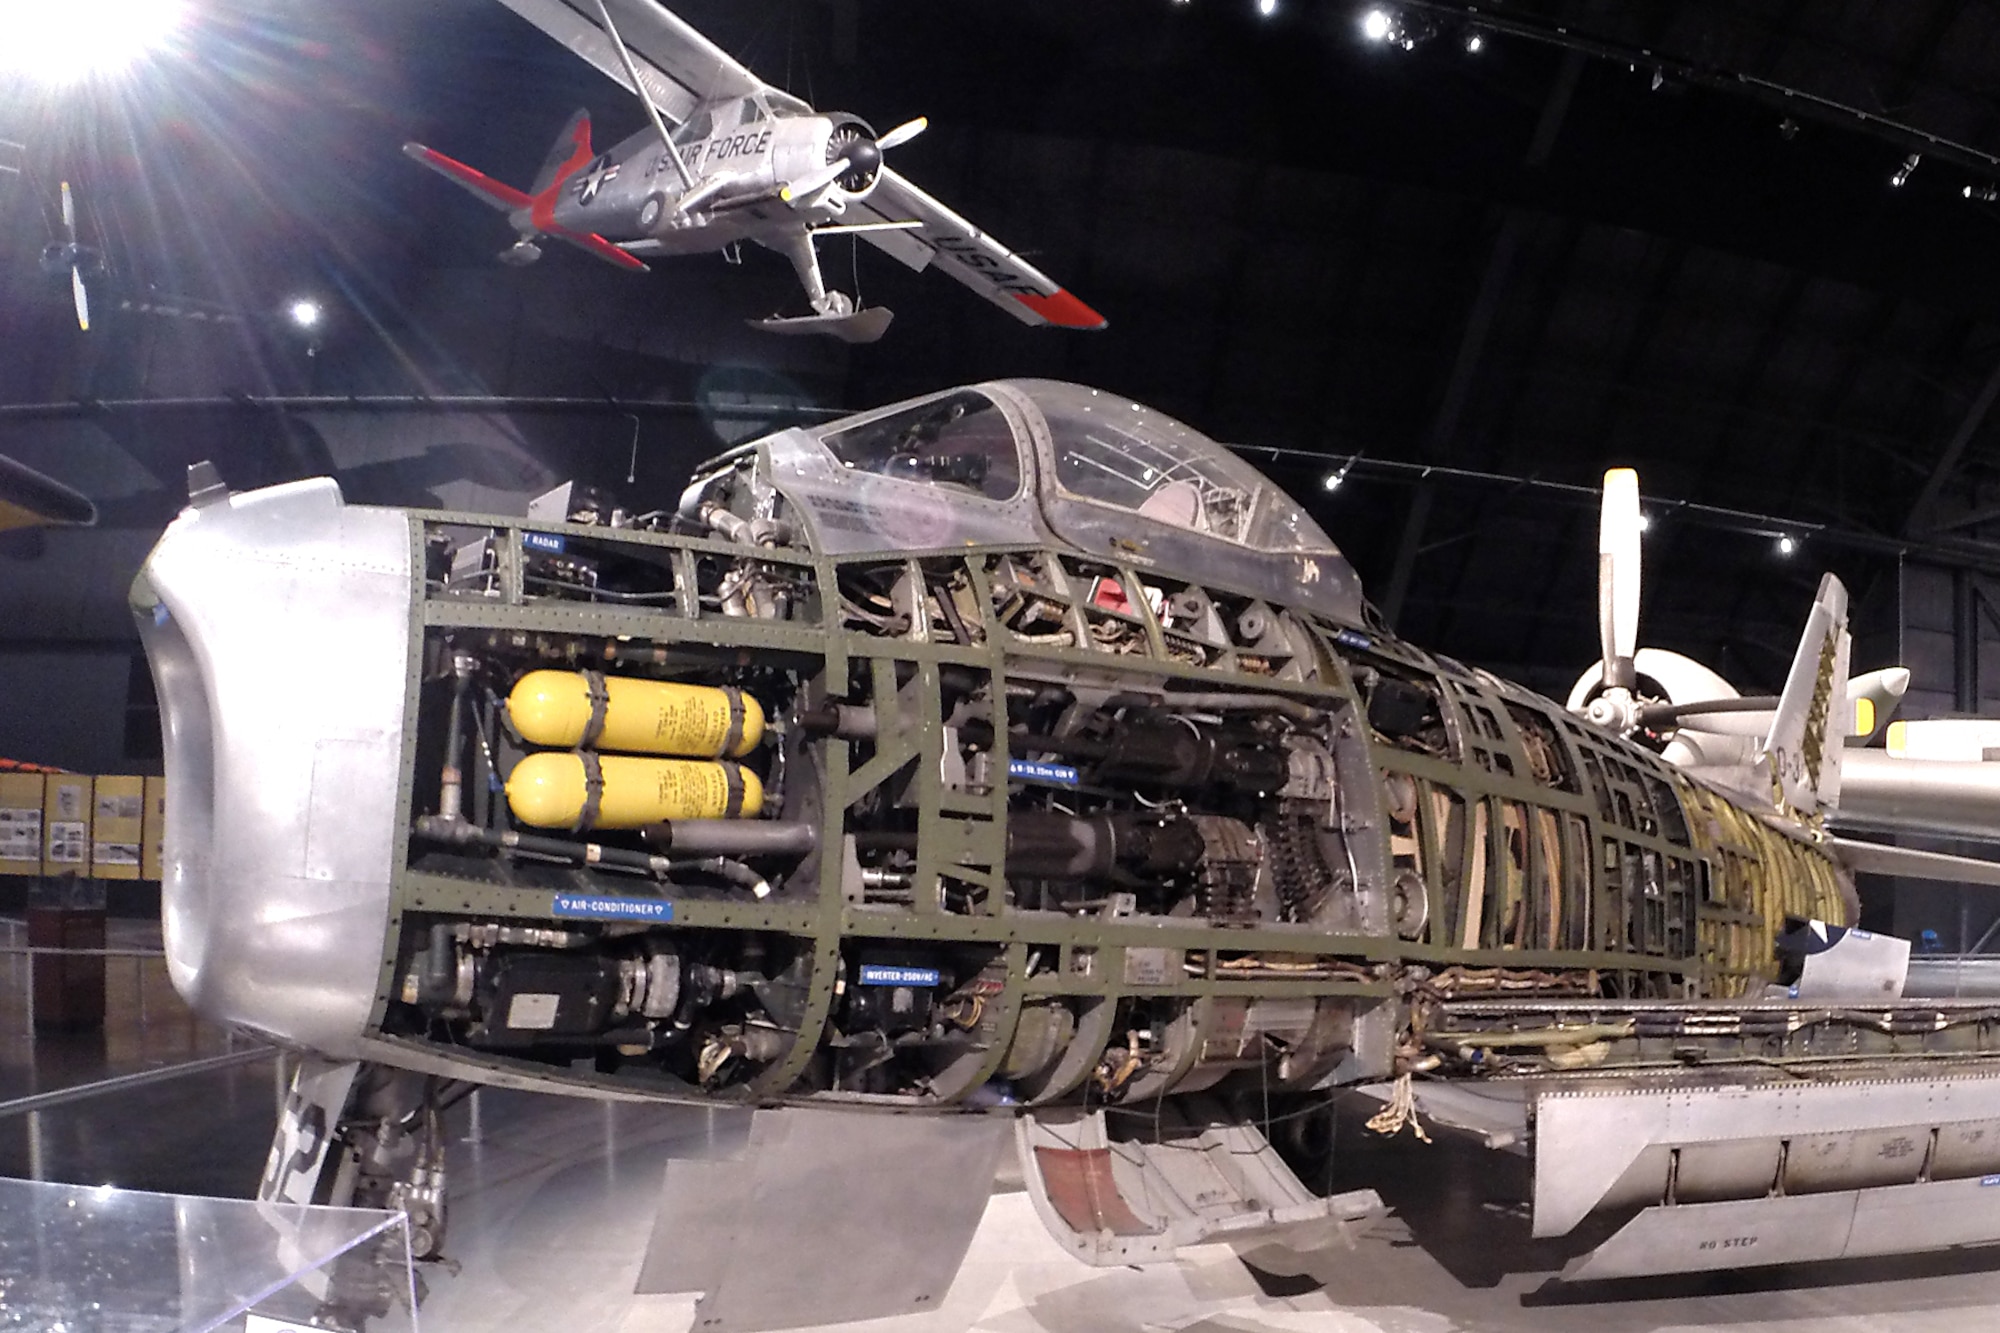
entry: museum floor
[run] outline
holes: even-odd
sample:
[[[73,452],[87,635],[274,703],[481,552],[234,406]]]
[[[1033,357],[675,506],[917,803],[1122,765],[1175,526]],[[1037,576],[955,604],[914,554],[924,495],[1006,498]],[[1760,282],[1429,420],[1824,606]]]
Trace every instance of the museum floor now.
[[[1444,1333],[1483,1329],[1546,1333],[1656,1333],[1691,1328],[1757,1330],[1960,1330],[1988,1325],[2000,1307],[2000,1250],[1560,1290],[1550,1280],[1567,1253],[1527,1239],[1524,1163],[1453,1140],[1386,1142],[1343,1124],[1342,1180],[1375,1185],[1394,1210],[1393,1219],[1354,1237],[1353,1247],[1309,1255],[1297,1276],[1256,1275],[1223,1246],[1201,1247],[1171,1267],[1091,1270],[1056,1249],[1015,1182],[1002,1175],[964,1268],[941,1308],[926,1314],[841,1327],[880,1333],[1123,1333]],[[747,1126],[738,1114],[586,1103],[487,1090],[453,1113],[451,1251],[458,1270],[429,1266],[422,1326],[433,1333],[484,1330],[615,1333],[688,1328],[693,1297],[630,1295],[649,1232],[654,1193],[667,1158],[731,1152]],[[273,1061],[257,1059],[43,1111],[31,1138],[26,1116],[0,1117],[0,1173],[141,1189],[243,1196],[252,1188],[268,1142],[274,1104]],[[154,962],[108,967],[108,1026],[101,1036],[27,1038],[20,958],[0,959],[0,1101],[188,1060],[229,1056],[227,1039],[185,1019]],[[147,927],[124,927],[112,944],[145,947]],[[772,1255],[772,1280],[783,1280],[783,1257]]]

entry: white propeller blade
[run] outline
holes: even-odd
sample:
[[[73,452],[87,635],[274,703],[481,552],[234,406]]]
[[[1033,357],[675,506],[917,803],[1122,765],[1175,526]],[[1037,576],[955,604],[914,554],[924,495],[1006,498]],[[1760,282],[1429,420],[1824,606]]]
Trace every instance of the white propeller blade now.
[[[71,271],[72,289],[75,309],[80,329],[86,332],[89,328],[89,317],[87,297],[84,283],[79,267],[72,265]]]
[[[885,152],[910,141],[923,132],[928,126],[927,117],[919,116],[890,130],[876,141],[879,149]]]
[[[1641,515],[1637,473],[1631,468],[1608,469],[1604,478],[1599,541],[1599,617],[1606,686],[1630,690],[1634,683],[1633,658],[1636,650],[1641,586]]]
[[[796,203],[817,194],[852,169],[854,164],[845,156],[820,169],[788,184],[780,192],[781,199],[788,203]]]
[[[75,213],[70,184],[66,180],[61,182],[61,215],[68,239],[73,245],[76,241]]]

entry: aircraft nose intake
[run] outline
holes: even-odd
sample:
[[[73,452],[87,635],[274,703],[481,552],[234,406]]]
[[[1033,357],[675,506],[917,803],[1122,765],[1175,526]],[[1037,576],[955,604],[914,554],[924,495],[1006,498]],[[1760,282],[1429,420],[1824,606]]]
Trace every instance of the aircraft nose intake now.
[[[144,565],[131,602],[160,688],[169,790],[162,895],[170,973],[189,1005],[213,1021],[260,1029],[330,1053],[346,1049],[361,1032],[389,890],[412,587],[409,519],[398,511],[347,507],[332,479],[320,478],[232,496],[208,467],[191,472],[191,505],[169,528]]]

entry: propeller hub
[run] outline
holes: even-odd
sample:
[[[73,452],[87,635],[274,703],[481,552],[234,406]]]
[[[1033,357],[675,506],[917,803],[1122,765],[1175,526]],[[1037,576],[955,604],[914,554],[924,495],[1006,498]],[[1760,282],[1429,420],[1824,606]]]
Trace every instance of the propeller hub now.
[[[872,139],[862,139],[854,144],[845,155],[851,166],[851,170],[840,178],[840,185],[851,193],[859,192],[872,184],[879,172],[882,162],[882,154],[878,144]]]
[[[882,166],[882,153],[877,136],[871,127],[858,119],[845,119],[835,124],[826,144],[826,163],[830,167],[845,163],[844,169],[833,180],[848,195],[862,195],[872,189]]]
[[[1630,691],[1620,688],[1611,688],[1589,701],[1585,709],[1586,719],[1599,726],[1623,734],[1633,731],[1639,724],[1639,703]]]

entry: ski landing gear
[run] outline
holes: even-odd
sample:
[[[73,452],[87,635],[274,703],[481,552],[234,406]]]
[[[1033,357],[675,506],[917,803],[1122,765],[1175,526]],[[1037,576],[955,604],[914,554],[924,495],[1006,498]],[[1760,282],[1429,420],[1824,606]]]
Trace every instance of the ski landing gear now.
[[[780,334],[830,334],[848,343],[872,343],[885,333],[893,318],[892,312],[882,307],[857,309],[853,299],[842,292],[825,288],[811,234],[804,231],[781,240],[782,251],[791,262],[815,312],[808,316],[769,318],[749,321],[754,327]]]

